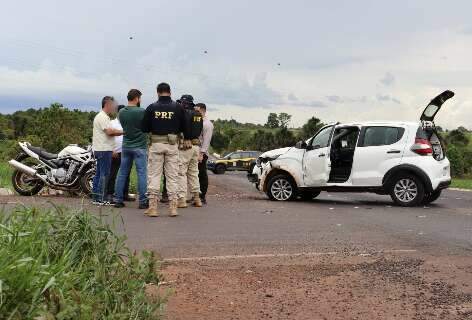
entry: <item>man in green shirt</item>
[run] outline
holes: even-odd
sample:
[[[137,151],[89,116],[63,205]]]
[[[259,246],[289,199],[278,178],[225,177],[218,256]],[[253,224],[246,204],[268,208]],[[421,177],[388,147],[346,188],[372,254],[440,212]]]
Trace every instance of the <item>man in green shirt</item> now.
[[[115,207],[120,208],[124,207],[124,191],[127,177],[129,176],[133,163],[135,164],[137,173],[138,181],[139,209],[147,209],[149,205],[147,197],[147,157],[148,135],[141,130],[143,118],[145,111],[139,107],[142,94],[138,89],[131,89],[128,94],[128,106],[120,111],[118,118],[123,128],[124,133],[121,163],[116,183],[115,202]]]

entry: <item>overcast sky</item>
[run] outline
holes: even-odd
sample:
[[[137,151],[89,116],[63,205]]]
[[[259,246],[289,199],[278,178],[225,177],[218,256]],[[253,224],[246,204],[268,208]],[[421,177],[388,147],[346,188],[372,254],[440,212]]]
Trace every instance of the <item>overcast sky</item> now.
[[[246,122],[265,122],[269,112],[286,112],[293,115],[293,126],[301,125],[312,115],[325,121],[384,120],[417,120],[423,108],[432,97],[446,89],[456,91],[456,97],[447,104],[437,118],[437,123],[450,128],[462,125],[472,129],[472,1],[322,1],[194,0],[190,1],[128,0],[34,1],[3,1],[0,23],[0,112],[11,112],[18,109],[44,106],[56,101],[71,107],[100,110],[100,97],[112,94],[124,104],[127,91],[131,88],[140,88],[146,105],[156,100],[155,85],[163,80],[170,83],[175,97],[188,93],[209,106],[211,118],[232,118]]]

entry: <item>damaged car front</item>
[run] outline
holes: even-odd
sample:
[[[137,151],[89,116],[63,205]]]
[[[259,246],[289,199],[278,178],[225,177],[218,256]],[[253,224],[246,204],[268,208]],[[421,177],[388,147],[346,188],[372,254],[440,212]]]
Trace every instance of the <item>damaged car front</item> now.
[[[301,168],[303,155],[303,151],[296,147],[287,147],[268,151],[259,156],[256,161],[256,164],[252,172],[248,174],[248,180],[252,183],[254,183],[257,189],[264,192],[264,186],[268,176],[275,170],[281,170],[286,171],[293,175],[297,170],[299,166]]]
[[[271,161],[275,160],[281,155],[285,153],[292,148],[289,147],[287,148],[282,148],[268,151],[260,155],[256,160],[256,164],[254,167],[253,171],[248,173],[248,179],[252,184],[253,182],[258,190],[259,188],[260,180],[264,171],[270,167]]]

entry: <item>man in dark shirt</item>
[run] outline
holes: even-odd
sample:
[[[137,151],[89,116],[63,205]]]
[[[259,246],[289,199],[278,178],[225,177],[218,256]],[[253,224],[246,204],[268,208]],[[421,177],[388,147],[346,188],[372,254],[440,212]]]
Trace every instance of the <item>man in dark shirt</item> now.
[[[199,171],[198,169],[199,147],[200,143],[199,139],[203,126],[203,118],[201,114],[194,110],[193,96],[189,95],[183,95],[180,100],[180,102],[184,108],[186,119],[186,126],[188,129],[183,138],[184,138],[179,148],[179,157],[180,161],[179,170],[178,208],[186,208],[187,204],[186,200],[188,191],[192,196],[192,202],[195,207],[201,207],[202,203],[200,197]]]
[[[128,106],[121,110],[118,117],[124,132],[123,144],[120,169],[116,183],[115,194],[115,207],[120,208],[124,207],[124,202],[126,181],[129,176],[133,163],[135,164],[138,180],[139,209],[148,209],[147,190],[147,157],[148,135],[141,130],[144,114],[144,110],[140,108],[140,104],[142,93],[136,89],[131,89],[128,93],[127,97],[128,101]]]
[[[171,91],[170,86],[166,83],[162,83],[157,86],[158,101],[148,106],[145,112],[142,124],[142,131],[151,133],[151,145],[149,149],[148,166],[148,186],[149,208],[145,213],[149,216],[156,217],[159,215],[157,208],[160,192],[162,172],[164,171],[167,183],[167,190],[170,202],[169,208],[170,210],[169,215],[173,217],[177,216],[178,169],[179,167],[179,160],[178,139],[180,134],[186,132],[185,117],[184,111],[182,107],[171,99]]]

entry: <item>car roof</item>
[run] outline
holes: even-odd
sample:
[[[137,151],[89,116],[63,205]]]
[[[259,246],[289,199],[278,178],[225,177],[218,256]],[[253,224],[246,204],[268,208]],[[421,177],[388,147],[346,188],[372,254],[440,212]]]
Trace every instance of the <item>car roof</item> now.
[[[412,126],[418,126],[419,124],[418,122],[406,121],[365,121],[367,122],[362,122],[342,123],[338,123],[337,126],[397,126],[401,125]]]

